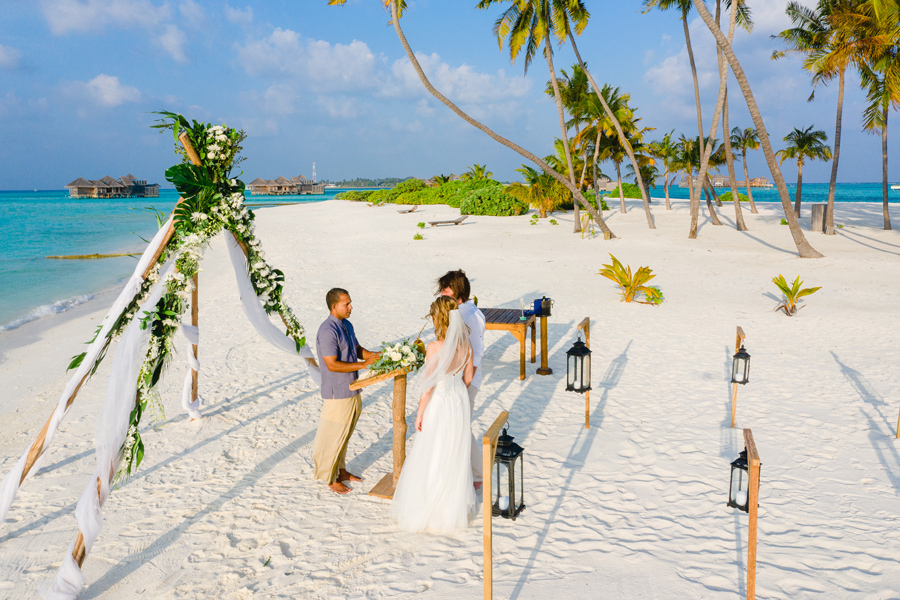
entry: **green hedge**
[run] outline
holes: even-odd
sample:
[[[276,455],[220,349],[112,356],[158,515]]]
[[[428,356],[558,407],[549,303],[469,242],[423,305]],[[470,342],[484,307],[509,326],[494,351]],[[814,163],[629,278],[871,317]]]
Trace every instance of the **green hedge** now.
[[[730,190],[722,194],[719,194],[719,200],[724,203],[725,202],[732,202],[732,194]],[[740,203],[741,202],[749,202],[748,197],[742,193],[738,193]]]
[[[596,194],[592,189],[582,193],[594,209],[598,209]],[[574,197],[571,195],[569,201],[560,205],[560,208],[566,210],[574,210]],[[605,196],[601,196],[600,202],[601,202],[601,210],[609,210]],[[579,205],[579,209],[583,209],[580,204]]]
[[[524,202],[503,191],[502,186],[488,186],[470,192],[460,203],[460,213],[466,215],[513,216],[523,214],[528,211],[529,206]]]
[[[369,198],[374,192],[373,190],[368,190],[364,191],[360,190],[350,190],[336,194],[334,198],[338,200],[357,201],[370,201]]]
[[[624,182],[621,183],[625,198],[632,198],[641,199],[642,197],[640,188],[635,184]],[[619,190],[616,186],[609,194],[609,198],[619,198]]]
[[[478,179],[466,181],[456,180],[434,187],[427,186],[423,181],[416,179],[408,179],[390,189],[370,191],[362,191],[352,190],[335,195],[336,199],[355,201],[365,201],[377,204],[388,203],[411,205],[427,205],[444,204],[458,209],[462,200],[475,191],[487,188],[498,188],[502,189],[503,185],[499,182],[491,179]]]

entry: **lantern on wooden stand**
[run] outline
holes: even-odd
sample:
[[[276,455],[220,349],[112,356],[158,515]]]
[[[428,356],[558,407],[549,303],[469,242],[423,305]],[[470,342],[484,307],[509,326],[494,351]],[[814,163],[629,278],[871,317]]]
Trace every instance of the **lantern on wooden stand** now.
[[[497,447],[491,475],[492,515],[514,520],[525,509],[523,483],[523,448],[514,442],[513,436],[509,436],[505,427],[502,434],[497,438]]]
[[[731,464],[731,478],[729,490],[729,497],[727,505],[732,508],[736,508],[745,512],[749,512],[749,487],[750,483],[747,456],[747,452],[745,448],[740,454]]]
[[[581,341],[580,332],[578,338],[574,345],[567,352],[567,384],[566,391],[573,391],[579,393],[585,393],[591,389],[591,350]]]
[[[749,380],[749,364],[750,356],[747,352],[742,344],[739,350],[733,357],[732,383],[745,385]]]

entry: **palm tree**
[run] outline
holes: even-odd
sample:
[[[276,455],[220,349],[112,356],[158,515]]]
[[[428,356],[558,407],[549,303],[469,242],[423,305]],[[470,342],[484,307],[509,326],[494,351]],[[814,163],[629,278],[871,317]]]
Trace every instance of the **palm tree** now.
[[[788,147],[776,153],[782,163],[786,160],[792,159],[796,160],[798,169],[798,177],[794,211],[797,217],[800,217],[802,186],[802,175],[803,167],[807,159],[816,160],[828,160],[832,156],[830,147],[824,143],[827,139],[827,134],[821,130],[812,131],[813,125],[803,130],[795,129],[782,139],[789,143]]]
[[[736,127],[731,130],[731,147],[741,152],[741,159],[743,166],[747,194],[751,207],[751,212],[755,214],[759,214],[752,196],[747,163],[747,150],[759,150],[759,139],[756,130],[752,128],[747,128],[743,129]]]
[[[498,134],[463,111],[433,86],[425,74],[419,62],[406,39],[400,24],[400,16],[406,5],[405,0],[382,0],[384,6],[391,11],[391,23],[406,54],[418,77],[428,92],[466,122],[480,130],[497,142],[513,150],[539,167],[565,186],[582,206],[586,210],[591,214],[598,226],[604,233],[606,238],[614,239],[615,235],[611,231],[600,213],[590,205],[574,184],[548,165],[533,153]],[[329,0],[329,5],[344,5],[347,0]]]
[[[441,185],[449,182],[451,178],[450,176],[440,174],[432,177],[432,179],[436,184]]]
[[[493,173],[487,170],[486,165],[474,164],[461,176],[461,180],[467,181],[481,179],[490,179],[493,177]]]
[[[550,96],[555,98],[555,94],[558,89],[563,107],[572,117],[571,121],[566,123],[566,129],[574,125],[577,137],[580,125],[583,121],[582,114],[585,98],[590,92],[588,81],[583,71],[578,65],[574,65],[572,77],[569,77],[565,70],[561,70],[562,77],[558,79],[558,87],[554,88],[552,79],[547,82],[545,92]],[[581,233],[581,224],[579,211],[577,203],[574,203],[574,233]],[[587,161],[585,159],[578,187],[582,188],[586,173]],[[572,161],[572,173],[578,172],[570,147],[567,164]]]
[[[779,194],[792,237],[800,257],[805,258],[817,258],[823,256],[808,243],[791,208],[790,200],[785,183],[773,150],[759,110],[742,67],[733,50],[729,41],[716,24],[702,0],[694,0],[694,5],[707,28],[713,35],[718,46],[723,52],[743,94],[750,114],[759,137],[766,160],[778,190]]]
[[[664,190],[666,206],[666,210],[671,210],[671,206],[669,194],[669,185],[668,174],[673,171],[673,160],[675,157],[677,149],[677,143],[672,138],[674,130],[668,133],[661,139],[650,143],[649,148],[650,155],[661,160],[664,168]]]
[[[523,174],[526,183],[515,182],[505,188],[506,192],[526,202],[538,211],[540,218],[546,218],[550,212],[571,198],[571,193],[562,185],[548,174],[523,164],[517,171]]]
[[[856,52],[862,55],[863,59],[859,68],[862,86],[867,95],[867,102],[863,114],[863,129],[871,133],[880,133],[882,144],[882,189],[884,229],[891,230],[888,199],[887,125],[889,109],[900,107],[900,55],[897,42],[900,38],[899,23],[900,4],[895,1],[883,2],[869,0],[859,4],[854,11],[842,11],[832,16],[832,23],[850,42]]]

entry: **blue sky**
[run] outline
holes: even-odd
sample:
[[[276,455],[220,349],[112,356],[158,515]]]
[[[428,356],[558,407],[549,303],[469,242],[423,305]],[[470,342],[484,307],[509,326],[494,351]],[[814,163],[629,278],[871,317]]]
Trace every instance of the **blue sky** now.
[[[308,175],[315,160],[319,180],[463,173],[472,163],[486,164],[500,180],[516,180],[521,158],[459,119],[426,93],[409,65],[380,0],[348,0],[344,7],[329,7],[326,0],[259,1],[147,0],[0,0],[0,189],[59,189],[74,178],[131,174],[167,185],[162,172],[175,161],[170,137],[151,129],[155,110],[170,110],[198,119],[246,129],[244,178]],[[473,115],[500,133],[541,156],[549,154],[559,131],[555,104],[543,91],[550,73],[539,56],[524,75],[521,59],[512,65],[490,30],[501,9],[476,11],[475,1],[411,0],[401,24],[435,86]],[[596,80],[629,92],[644,126],[657,127],[651,138],[669,131],[697,135],[693,93],[681,22],[673,12],[642,14],[640,1],[586,2],[593,16],[578,45]],[[809,104],[810,80],[795,57],[773,63],[768,56],[781,45],[769,37],[788,26],[783,0],[750,0],[756,24],[753,34],[739,33],[735,45],[777,151],[792,127],[816,126],[833,139],[837,84],[821,87]],[[854,74],[847,78],[839,182],[881,181],[880,137],[861,132],[863,97]],[[707,131],[718,80],[712,39],[695,13],[689,23],[699,70]],[[738,88],[731,79],[731,126],[752,126]],[[804,169],[805,182],[828,181],[829,163],[810,163]],[[556,49],[556,66],[570,71],[575,55],[566,47]],[[751,176],[768,175],[761,151],[748,159]],[[796,167],[786,162],[783,171],[789,183],[796,180]],[[891,178],[896,180],[897,152],[891,158]],[[888,135],[898,130],[895,116]]]

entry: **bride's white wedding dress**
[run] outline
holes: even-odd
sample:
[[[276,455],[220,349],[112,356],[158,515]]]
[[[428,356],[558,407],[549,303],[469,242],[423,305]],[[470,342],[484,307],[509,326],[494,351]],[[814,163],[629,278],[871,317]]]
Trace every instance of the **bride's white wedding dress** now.
[[[442,531],[468,527],[470,518],[474,515],[476,499],[470,462],[471,442],[470,408],[466,386],[462,379],[463,368],[454,373],[437,376],[432,394],[423,414],[422,431],[416,434],[412,448],[403,466],[390,509],[390,514],[400,529],[413,532],[426,531]],[[451,337],[455,318],[451,320],[451,326],[448,330],[448,342]]]

